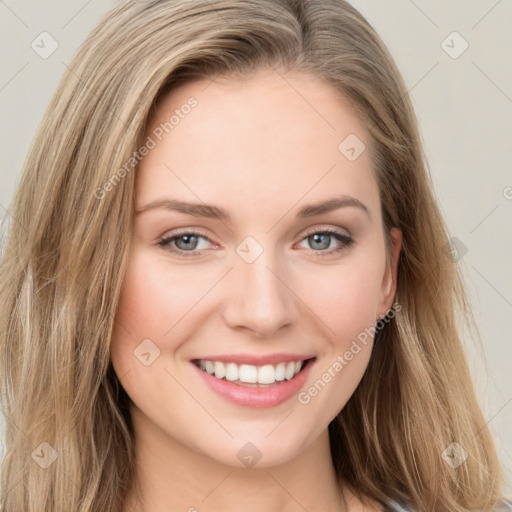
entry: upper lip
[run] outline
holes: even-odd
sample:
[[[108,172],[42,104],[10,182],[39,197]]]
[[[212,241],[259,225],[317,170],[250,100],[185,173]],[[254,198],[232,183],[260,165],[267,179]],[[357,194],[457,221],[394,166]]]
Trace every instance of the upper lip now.
[[[304,361],[315,357],[315,355],[308,355],[285,353],[278,353],[274,354],[263,355],[247,354],[222,354],[202,357],[193,359],[193,361],[205,360],[222,362],[226,363],[245,364],[257,366],[261,366],[270,364],[275,365],[282,362],[289,362]]]

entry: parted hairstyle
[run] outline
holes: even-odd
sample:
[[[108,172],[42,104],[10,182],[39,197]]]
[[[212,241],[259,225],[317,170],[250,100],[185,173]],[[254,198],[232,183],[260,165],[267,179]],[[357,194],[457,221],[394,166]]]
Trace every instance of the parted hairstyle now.
[[[10,208],[10,221],[0,267],[0,392],[6,421],[5,452],[2,468],[2,512],[121,512],[127,490],[134,484],[134,444],[128,397],[111,366],[109,347],[133,229],[135,172],[147,122],[157,99],[175,86],[196,79],[221,76],[246,77],[265,67],[279,73],[309,73],[334,85],[348,99],[371,137],[373,173],[378,183],[388,258],[391,227],[399,227],[403,233],[395,299],[402,310],[379,330],[367,370],[351,398],[329,426],[332,459],[339,479],[361,497],[404,502],[417,511],[456,512],[490,509],[502,499],[503,475],[492,439],[479,406],[464,353],[459,322],[474,323],[459,268],[448,255],[449,233],[438,207],[410,98],[394,61],[373,27],[345,0],[139,0],[118,2],[87,37],[68,67],[48,107],[25,162],[22,178]],[[469,454],[465,462],[455,468],[444,460],[442,452],[455,441]],[[42,468],[31,454],[42,443],[48,443],[58,457],[48,468]]]

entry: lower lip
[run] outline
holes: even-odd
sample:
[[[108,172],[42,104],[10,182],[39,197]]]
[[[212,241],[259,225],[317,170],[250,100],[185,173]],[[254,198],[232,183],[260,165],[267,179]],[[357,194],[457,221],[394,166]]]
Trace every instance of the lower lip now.
[[[219,379],[202,370],[193,363],[191,363],[200,376],[209,387],[215,392],[230,402],[240,406],[255,408],[268,408],[277,406],[289,399],[301,389],[305,382],[311,369],[316,360],[309,360],[304,368],[295,377],[288,381],[285,380],[275,385],[267,387],[247,387],[233,383],[223,379]]]

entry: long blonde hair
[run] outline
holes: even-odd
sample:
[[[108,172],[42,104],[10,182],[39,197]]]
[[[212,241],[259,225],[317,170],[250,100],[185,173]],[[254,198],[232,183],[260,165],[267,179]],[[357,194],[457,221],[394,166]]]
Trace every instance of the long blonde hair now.
[[[374,170],[379,187],[386,236],[394,225],[403,230],[403,247],[399,262],[396,301],[403,309],[379,331],[368,368],[353,396],[329,427],[333,460],[339,479],[363,497],[401,501],[420,511],[452,512],[491,508],[501,499],[503,476],[488,428],[475,397],[456,322],[459,312],[470,322],[471,315],[457,265],[447,256],[448,232],[434,197],[416,120],[405,86],[389,53],[369,23],[345,0],[141,0],[120,2],[103,19],[78,50],[49,105],[27,159],[21,182],[10,208],[12,220],[0,268],[0,359],[2,408],[6,418],[6,450],[2,468],[2,512],[76,511],[80,512],[121,511],[126,492],[134,483],[134,450],[128,398],[110,364],[109,345],[125,269],[133,219],[135,167],[125,168],[143,142],[144,127],[157,97],[176,85],[197,78],[213,78],[219,74],[245,76],[264,66],[283,73],[298,71],[313,74],[335,85],[348,97],[371,135],[375,147]],[[455,469],[443,459],[442,452],[454,441],[468,453],[466,461]],[[125,173],[109,188],[113,176],[124,166]]]

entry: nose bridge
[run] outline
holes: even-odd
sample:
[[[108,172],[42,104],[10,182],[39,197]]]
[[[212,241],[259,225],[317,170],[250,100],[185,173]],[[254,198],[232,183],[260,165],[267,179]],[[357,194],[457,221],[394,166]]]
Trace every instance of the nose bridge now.
[[[227,293],[228,306],[225,311],[225,320],[232,327],[245,327],[262,336],[267,336],[271,335],[283,326],[293,323],[297,317],[297,313],[294,295],[286,285],[286,273],[283,263],[276,257],[274,248],[265,247],[248,236],[237,248]]]

